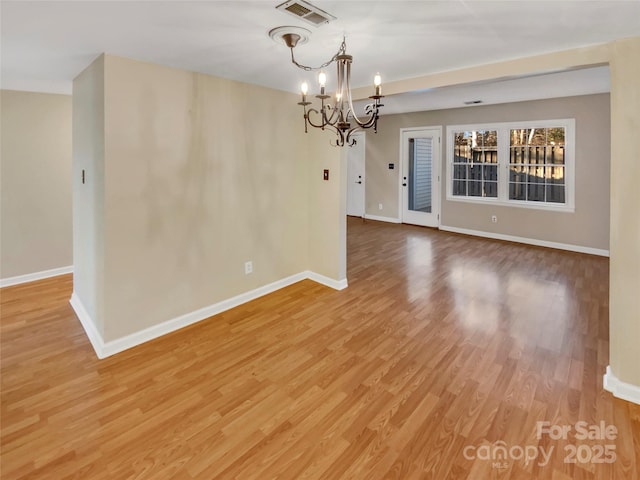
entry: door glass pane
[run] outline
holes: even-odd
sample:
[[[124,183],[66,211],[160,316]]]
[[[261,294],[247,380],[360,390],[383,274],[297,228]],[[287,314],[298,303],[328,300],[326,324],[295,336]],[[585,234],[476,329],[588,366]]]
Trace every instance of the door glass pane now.
[[[417,138],[413,139],[409,139],[409,166],[408,177],[409,197],[408,202],[410,210],[428,213],[432,213],[432,138]]]

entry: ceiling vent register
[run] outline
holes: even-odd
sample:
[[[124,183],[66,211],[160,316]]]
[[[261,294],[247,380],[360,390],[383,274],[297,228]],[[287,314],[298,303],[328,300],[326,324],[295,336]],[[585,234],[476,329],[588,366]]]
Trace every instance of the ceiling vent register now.
[[[303,0],[290,0],[277,6],[276,9],[280,10],[317,27],[329,23],[337,18]]]

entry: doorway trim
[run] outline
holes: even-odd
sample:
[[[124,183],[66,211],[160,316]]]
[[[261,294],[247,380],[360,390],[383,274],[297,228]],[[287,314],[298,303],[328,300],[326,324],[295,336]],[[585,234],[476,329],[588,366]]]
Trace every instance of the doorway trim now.
[[[437,130],[440,139],[439,148],[439,155],[437,161],[433,163],[436,171],[437,179],[434,183],[436,192],[432,196],[434,209],[437,216],[437,224],[434,228],[440,229],[442,223],[441,214],[442,168],[443,162],[443,153],[442,134],[443,128],[441,124],[434,126],[424,126],[400,128],[399,133],[399,149],[398,189],[398,216],[400,223],[404,223],[403,213],[404,213],[403,203],[404,199],[403,174],[406,160],[404,157],[404,152],[403,135],[410,132],[428,130]]]

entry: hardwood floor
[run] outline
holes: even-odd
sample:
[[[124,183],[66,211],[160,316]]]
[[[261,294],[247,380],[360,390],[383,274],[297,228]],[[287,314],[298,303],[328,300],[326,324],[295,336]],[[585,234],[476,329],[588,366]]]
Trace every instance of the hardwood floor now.
[[[349,219],[349,289],[337,292],[307,280],[175,333],[99,362],[68,302],[72,288],[71,275],[2,289],[1,349],[1,479],[337,479],[638,479],[640,456],[640,407],[617,399],[602,389],[602,376],[608,361],[608,259],[462,236],[421,228]],[[578,421],[616,426],[616,439],[576,439]],[[549,422],[552,434],[565,425],[571,428],[566,439],[553,437],[536,422]],[[615,453],[614,463],[595,463]]]

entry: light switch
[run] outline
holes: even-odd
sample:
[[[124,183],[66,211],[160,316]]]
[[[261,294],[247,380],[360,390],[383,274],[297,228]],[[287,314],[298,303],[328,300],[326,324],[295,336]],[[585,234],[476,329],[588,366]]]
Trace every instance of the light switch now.
[[[324,169],[323,178],[326,181],[330,180],[329,179],[329,171],[328,169]]]

